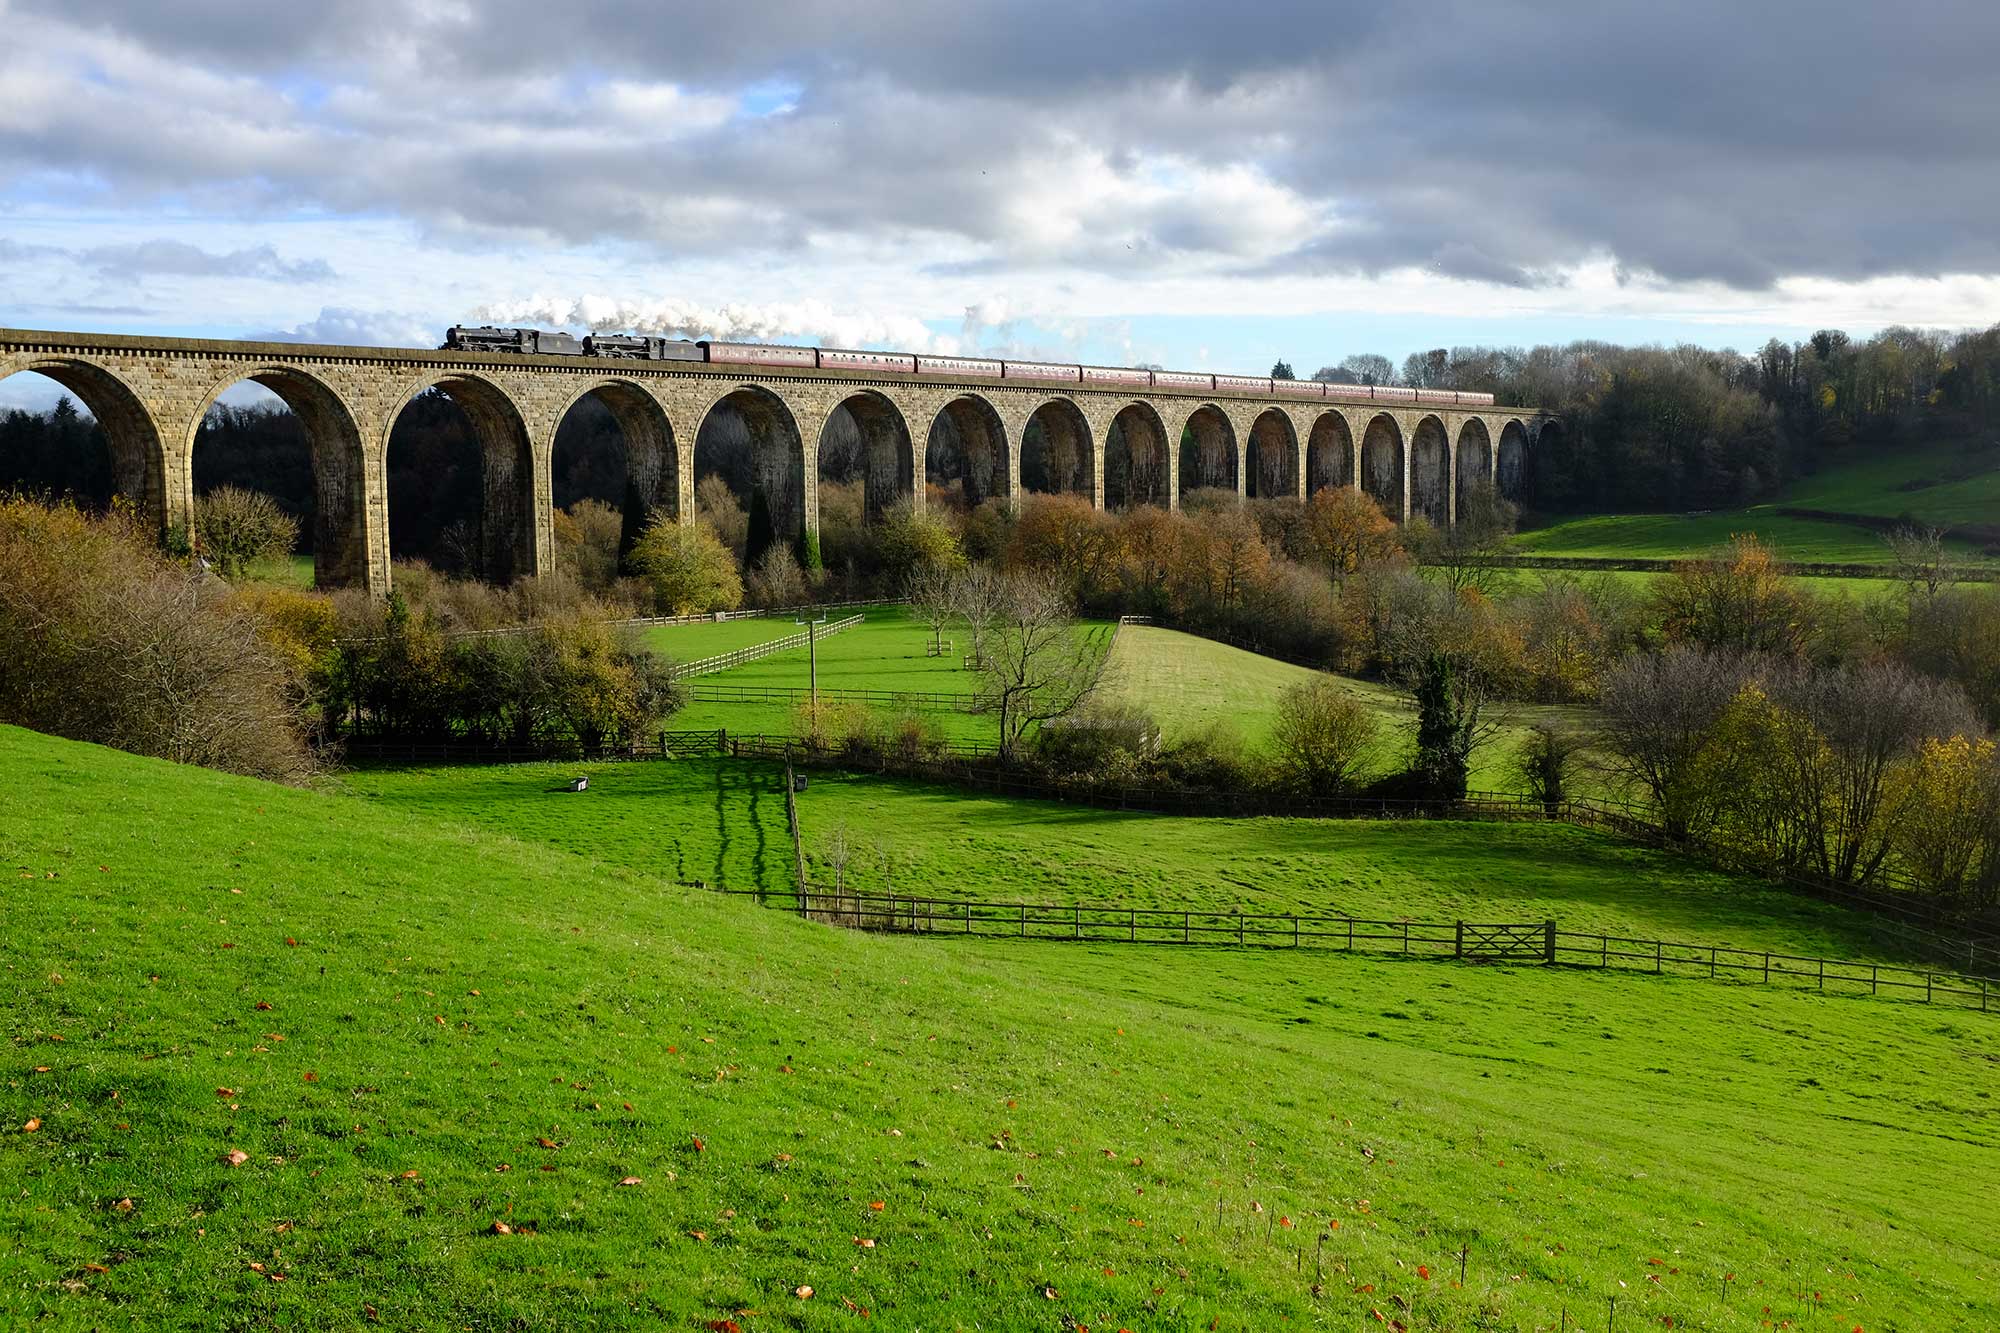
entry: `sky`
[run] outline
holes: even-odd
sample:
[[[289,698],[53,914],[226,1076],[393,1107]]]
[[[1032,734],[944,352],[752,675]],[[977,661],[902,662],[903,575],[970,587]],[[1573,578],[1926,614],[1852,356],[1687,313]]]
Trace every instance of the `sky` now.
[[[434,347],[452,322],[526,324],[1261,372],[1282,356],[1303,375],[1352,353],[1596,339],[1751,347],[1833,326],[1863,335],[1898,322],[1954,329],[2000,322],[2000,8],[1992,1],[1447,0],[1394,5],[1272,0],[1248,10],[1189,0],[958,3],[746,0],[699,6],[517,0],[0,1],[0,326]],[[0,382],[0,404],[25,396],[19,380]]]

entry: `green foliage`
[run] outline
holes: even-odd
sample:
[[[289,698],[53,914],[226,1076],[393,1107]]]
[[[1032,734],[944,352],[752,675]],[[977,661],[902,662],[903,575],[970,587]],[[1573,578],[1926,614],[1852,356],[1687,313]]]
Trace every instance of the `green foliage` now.
[[[1477,738],[1477,718],[1466,711],[1461,692],[1453,687],[1462,667],[1448,654],[1435,651],[1424,658],[1418,668],[1412,691],[1417,710],[1414,769],[1429,800],[1461,800],[1467,791],[1471,754]]]

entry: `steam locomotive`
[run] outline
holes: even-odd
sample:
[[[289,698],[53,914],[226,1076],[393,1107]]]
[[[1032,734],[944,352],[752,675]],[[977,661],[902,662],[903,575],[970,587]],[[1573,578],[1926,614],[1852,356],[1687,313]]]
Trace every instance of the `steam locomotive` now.
[[[1492,406],[1493,394],[1386,386],[1328,385],[1319,381],[1008,360],[706,340],[694,341],[651,336],[591,334],[580,341],[568,333],[522,328],[452,326],[442,347],[450,351],[570,356],[889,373],[958,380],[970,378],[1117,387],[1257,393],[1299,398],[1362,397],[1378,400],[1472,406]]]

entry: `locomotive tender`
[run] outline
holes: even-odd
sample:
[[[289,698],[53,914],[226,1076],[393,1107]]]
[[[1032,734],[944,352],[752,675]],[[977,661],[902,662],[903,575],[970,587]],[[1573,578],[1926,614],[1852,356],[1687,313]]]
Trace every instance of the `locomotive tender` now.
[[[1325,384],[1319,381],[1008,360],[703,340],[697,341],[637,335],[590,334],[580,342],[568,333],[522,328],[454,326],[447,330],[444,349],[467,352],[552,355],[892,373],[945,379],[984,378],[1123,387],[1260,393],[1300,398],[1356,397],[1395,402],[1492,406],[1494,394],[1403,387]]]

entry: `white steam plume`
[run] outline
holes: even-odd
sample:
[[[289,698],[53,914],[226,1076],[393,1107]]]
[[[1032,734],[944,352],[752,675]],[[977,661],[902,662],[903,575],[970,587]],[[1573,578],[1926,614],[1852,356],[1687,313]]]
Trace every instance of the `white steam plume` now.
[[[958,336],[935,333],[916,317],[864,311],[840,311],[818,300],[764,304],[744,303],[707,304],[671,299],[630,300],[596,295],[573,297],[540,296],[490,303],[477,309],[474,318],[500,323],[583,328],[597,332],[626,332],[699,339],[753,340],[948,354],[959,352],[962,342]]]

